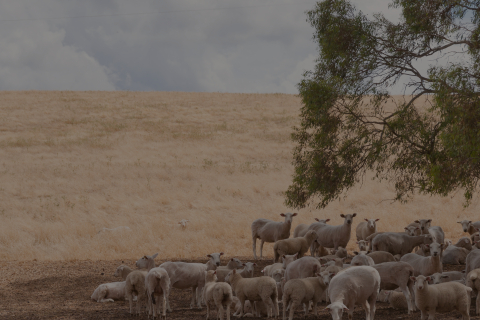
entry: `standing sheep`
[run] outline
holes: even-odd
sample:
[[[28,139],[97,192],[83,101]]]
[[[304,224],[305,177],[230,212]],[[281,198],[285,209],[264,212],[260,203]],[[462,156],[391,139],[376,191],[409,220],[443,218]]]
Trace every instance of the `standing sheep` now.
[[[476,228],[480,228],[480,221],[474,222],[473,222],[470,220],[464,220],[457,222],[457,223],[461,224],[462,228],[463,232],[467,232],[471,235],[477,232]]]
[[[271,243],[280,240],[289,238],[292,221],[293,217],[298,215],[298,213],[281,213],[280,215],[285,218],[285,222],[276,222],[271,220],[265,219],[258,219],[253,221],[251,227],[252,234],[253,248],[254,259],[257,260],[256,251],[256,242],[257,238],[261,240],[260,249],[260,258],[262,258],[263,252],[263,246],[266,241]]]
[[[373,251],[384,251],[389,252],[393,255],[399,254],[403,256],[404,255],[412,252],[413,248],[422,244],[429,244],[433,242],[432,235],[428,234],[417,236],[409,236],[404,233],[386,232],[381,234],[376,235],[373,239],[372,244]]]
[[[158,255],[156,254],[152,256],[146,255],[140,259],[136,263],[137,267],[144,269],[142,270],[137,270],[133,271],[127,275],[126,279],[125,290],[125,297],[128,299],[130,308],[130,314],[133,314],[133,296],[136,295],[137,296],[136,307],[136,314],[140,314],[141,306],[145,298],[146,289],[145,286],[145,279],[148,272],[153,268],[155,268],[154,258]]]
[[[326,307],[330,312],[334,320],[341,320],[344,310],[348,312],[348,316],[349,320],[353,319],[354,305],[363,305],[366,315],[366,319],[373,320],[375,313],[376,298],[379,291],[381,278],[377,270],[369,266],[359,266],[350,268],[344,269],[331,279],[328,291],[331,304]]]
[[[226,316],[227,320],[230,320],[230,306],[233,301],[232,289],[229,284],[225,283],[216,283],[216,271],[210,270],[205,272],[205,283],[203,297],[204,295],[205,302],[207,309],[207,315],[206,319],[209,319],[210,311],[210,302],[214,302],[216,306],[217,310],[217,318],[223,320],[224,306],[226,304]]]
[[[298,253],[298,258],[303,257],[310,247],[313,241],[317,239],[317,234],[312,229],[306,233],[304,237],[300,237],[281,240],[275,242],[274,247],[274,263],[277,263],[282,255],[290,255]]]
[[[426,277],[422,275],[416,277],[412,276],[411,278],[415,283],[415,304],[421,312],[421,319],[425,319],[428,312],[429,320],[434,320],[436,312],[449,312],[456,310],[462,314],[463,320],[469,320],[470,318],[469,314],[471,295],[472,289],[456,282],[450,282],[433,285],[427,284],[431,277]]]
[[[396,261],[394,257],[391,253],[382,251],[378,251],[374,252],[371,252],[366,255],[373,259],[374,264],[378,264],[386,262],[391,262]]]
[[[467,274],[466,279],[466,286],[472,289],[473,291],[476,295],[476,316],[480,315],[480,269],[474,269]]]
[[[317,304],[321,301],[328,286],[323,281],[320,274],[318,272],[315,277],[311,277],[303,279],[296,279],[290,280],[284,285],[283,300],[283,319],[286,319],[286,312],[287,306],[290,306],[289,320],[293,320],[293,314],[296,308],[301,304],[308,306],[311,300],[313,303],[315,317],[317,314]],[[305,317],[308,315],[308,307],[304,307]]]
[[[285,268],[285,280],[288,281],[292,279],[304,278],[311,277],[315,276],[315,273],[320,271],[321,265],[319,261],[315,257],[305,256],[292,262]]]
[[[157,304],[155,299],[155,295],[162,295],[162,314],[161,318],[166,320],[166,302],[168,299],[170,287],[170,279],[166,270],[160,267],[150,269],[145,278],[145,288],[148,299],[148,303],[147,307],[149,315],[153,313],[153,318],[154,320],[158,309],[158,314],[160,314],[159,307],[157,310]]]
[[[324,225],[317,230],[317,241],[312,243],[311,252],[312,253],[316,252],[317,247],[319,243],[322,247],[331,248],[337,250],[339,246],[346,248],[351,236],[351,227],[353,222],[353,218],[358,214],[354,213],[345,215],[343,214],[339,215],[344,219],[344,224],[335,226]]]
[[[298,237],[302,237],[310,230],[310,226],[313,226],[317,223],[312,223],[311,225],[303,224],[299,224],[294,230],[293,236],[294,238]],[[326,224],[331,219],[321,219],[315,218],[316,222],[322,224]]]
[[[377,232],[376,221],[380,220],[378,219],[365,219],[365,221],[358,224],[356,228],[356,233],[357,241],[364,240],[369,236],[372,234]]]
[[[400,261],[408,262],[414,269],[414,276],[421,275],[428,276],[438,272],[441,273],[443,272],[443,265],[441,259],[443,244],[439,244],[435,242],[429,245],[425,245],[430,247],[431,256],[425,257],[418,255],[414,253],[409,253],[403,256]]]

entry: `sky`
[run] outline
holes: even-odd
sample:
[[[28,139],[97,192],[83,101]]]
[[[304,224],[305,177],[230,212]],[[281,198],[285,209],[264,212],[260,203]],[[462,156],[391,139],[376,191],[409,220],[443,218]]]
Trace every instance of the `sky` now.
[[[307,21],[305,12],[313,8],[316,1],[306,0],[202,0],[137,0],[133,1],[121,0],[0,0],[0,90],[109,90],[268,93],[298,93],[296,86],[301,79],[303,71],[313,69],[318,50],[312,39],[313,30]],[[354,4],[367,15],[380,11],[390,18],[398,17],[398,12],[389,8],[387,0],[354,0]]]

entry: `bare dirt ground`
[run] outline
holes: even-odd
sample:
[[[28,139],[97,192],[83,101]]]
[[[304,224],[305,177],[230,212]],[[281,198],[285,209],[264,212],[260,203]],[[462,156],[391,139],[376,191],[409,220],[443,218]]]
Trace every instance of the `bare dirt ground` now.
[[[36,261],[24,262],[0,262],[0,272],[2,276],[0,282],[0,319],[4,320],[11,319],[132,319],[129,313],[128,301],[118,301],[114,303],[97,303],[89,299],[98,284],[119,281],[119,278],[113,277],[114,269],[123,262],[119,261],[70,261],[40,262]],[[173,289],[170,297],[173,313],[166,314],[168,319],[205,319],[206,309],[189,309],[191,291]],[[389,307],[387,303],[377,302],[376,320],[406,319],[419,319],[421,313],[417,312],[409,317],[404,310],[395,310]],[[457,319],[462,317],[457,311],[445,314],[437,314],[437,319]],[[260,270],[265,266],[272,263],[270,259],[258,261],[254,276],[261,276]],[[321,307],[319,318],[310,313],[307,319],[331,319],[331,315]],[[363,319],[366,315],[359,305],[355,308],[354,319]],[[465,266],[445,266],[446,271],[457,270],[462,270]],[[299,308],[296,313],[295,319],[303,319],[303,311]],[[124,264],[134,267],[135,260],[125,260]],[[471,308],[471,315],[475,315],[475,302]],[[183,260],[194,262],[206,262],[206,260]],[[243,261],[254,261],[239,257]],[[135,319],[148,318],[144,315]],[[211,318],[216,319],[213,312]],[[479,319],[480,317],[472,317],[472,319]],[[164,262],[157,259],[157,263]],[[280,311],[284,310],[280,304]],[[345,313],[344,319],[348,318]]]

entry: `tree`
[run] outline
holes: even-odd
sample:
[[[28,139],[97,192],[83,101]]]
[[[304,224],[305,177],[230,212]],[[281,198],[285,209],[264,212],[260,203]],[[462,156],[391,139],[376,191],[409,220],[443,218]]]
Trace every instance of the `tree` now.
[[[416,193],[446,196],[458,190],[463,190],[467,205],[475,192],[480,179],[480,0],[393,0],[389,7],[401,9],[400,22],[392,22],[379,13],[370,18],[359,11],[347,0],[324,0],[317,3],[315,8],[307,13],[309,22],[315,29],[313,38],[319,47],[319,56],[314,70],[305,72],[303,79],[298,85],[302,105],[300,126],[295,128],[292,137],[296,144],[293,163],[295,169],[292,183],[286,193],[286,204],[291,207],[302,208],[315,202],[318,208],[323,208],[331,201],[340,197],[364,178],[367,172],[374,171],[376,179],[389,181],[394,184],[396,192],[395,200],[406,201]],[[386,102],[394,100],[390,92],[400,85],[408,94],[391,109],[386,108]],[[425,108],[425,97],[429,104]]]

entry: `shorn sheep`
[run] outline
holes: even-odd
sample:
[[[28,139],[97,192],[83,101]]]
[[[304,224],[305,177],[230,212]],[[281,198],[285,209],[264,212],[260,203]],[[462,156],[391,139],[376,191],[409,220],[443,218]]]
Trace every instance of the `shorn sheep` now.
[[[357,241],[363,240],[367,240],[365,239],[372,234],[377,232],[376,221],[380,220],[378,219],[364,219],[366,220],[362,222],[357,225],[356,229],[356,233]]]
[[[421,275],[417,277],[412,276],[411,278],[415,283],[415,303],[417,307],[421,312],[421,319],[425,319],[428,313],[428,320],[434,320],[436,312],[444,313],[456,310],[461,313],[463,320],[470,320],[469,312],[471,299],[471,293],[472,289],[456,282],[450,282],[433,285],[428,284],[430,277]]]
[[[314,230],[318,224],[326,224],[331,219],[321,219],[315,218],[315,219],[317,222],[310,225],[304,224],[300,224],[295,228],[293,236],[294,238],[297,237],[302,237],[308,232],[306,231]]]
[[[158,255],[156,254],[152,256],[146,255],[140,259],[136,263],[137,267],[141,266],[145,271],[141,270],[137,270],[133,271],[127,275],[125,287],[125,297],[128,299],[130,308],[130,314],[133,314],[133,296],[136,295],[137,296],[136,307],[136,314],[140,314],[141,306],[145,298],[146,289],[145,286],[145,279],[148,272],[153,268],[155,268],[154,258]]]
[[[262,258],[263,252],[263,246],[266,241],[272,243],[281,240],[289,238],[292,222],[293,217],[298,215],[298,213],[281,213],[280,215],[285,218],[285,222],[276,222],[271,220],[265,219],[258,219],[253,221],[251,226],[253,246],[253,251],[254,259],[257,260],[256,249],[256,240],[259,239],[261,240],[260,249],[260,258]]]
[[[358,214],[354,213],[345,215],[343,214],[339,215],[344,219],[344,224],[335,226],[328,225],[324,225],[317,230],[317,241],[313,242],[311,248],[312,255],[317,250],[317,246],[320,245],[327,248],[332,248],[335,250],[337,250],[339,246],[346,248],[351,236],[351,227],[353,222],[353,218]]]
[[[317,305],[322,299],[327,288],[327,286],[323,281],[320,273],[317,273],[315,277],[311,277],[302,279],[296,279],[290,280],[284,285],[283,294],[283,319],[286,319],[286,312],[287,306],[290,306],[289,320],[293,320],[293,314],[295,310],[300,304],[309,305],[311,300],[313,303],[314,313],[317,317]],[[308,307],[304,307],[305,317],[307,317],[308,311]]]
[[[413,253],[409,253],[403,256],[400,261],[408,262],[414,269],[414,276],[421,275],[428,276],[438,272],[439,273],[443,273],[443,265],[441,259],[441,255],[443,247],[443,244],[439,244],[435,242],[429,245],[425,245],[430,247],[431,256],[426,257]]]
[[[110,302],[114,302],[114,300],[125,300],[125,286],[126,282],[124,281],[122,282],[118,282],[102,284],[98,286],[92,294],[91,299],[97,302],[103,302],[101,303]]]
[[[160,267],[150,269],[145,278],[145,288],[148,299],[148,303],[147,307],[149,315],[153,315],[154,320],[156,313],[160,314],[159,309],[156,302],[155,295],[162,295],[162,308],[161,319],[166,319],[166,302],[168,298],[169,294],[170,286],[170,279],[166,270]]]
[[[203,295],[207,309],[207,314],[206,319],[209,319],[210,313],[210,303],[212,302],[215,304],[217,312],[217,316],[220,320],[224,320],[224,311],[225,311],[227,320],[230,320],[230,307],[233,301],[232,289],[230,285],[226,283],[216,283],[216,271],[210,270],[205,272],[205,282],[204,291]],[[224,310],[224,305],[225,307],[226,310]]]
[[[300,237],[281,240],[275,242],[274,247],[274,263],[278,262],[280,257],[284,255],[292,255],[298,253],[297,257],[299,258],[303,257],[310,247],[313,241],[317,238],[317,234],[312,229],[306,233],[304,237]]]

